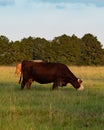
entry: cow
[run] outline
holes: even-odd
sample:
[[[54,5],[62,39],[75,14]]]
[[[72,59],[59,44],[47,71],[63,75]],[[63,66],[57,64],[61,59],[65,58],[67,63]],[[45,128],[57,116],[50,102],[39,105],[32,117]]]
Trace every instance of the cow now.
[[[20,76],[21,72],[21,63],[17,63],[16,66],[15,74],[18,76]]]
[[[35,81],[41,84],[53,83],[52,90],[53,90],[59,87],[59,86],[61,87],[65,86],[69,83],[76,89],[80,90],[84,89],[83,85],[82,84],[82,80],[76,77],[65,64],[60,63],[44,62],[37,62],[27,61],[23,61],[22,64],[21,72],[22,72],[21,74],[19,83],[21,83],[21,90],[23,90],[25,86],[26,85],[28,89],[30,89],[32,82]]]

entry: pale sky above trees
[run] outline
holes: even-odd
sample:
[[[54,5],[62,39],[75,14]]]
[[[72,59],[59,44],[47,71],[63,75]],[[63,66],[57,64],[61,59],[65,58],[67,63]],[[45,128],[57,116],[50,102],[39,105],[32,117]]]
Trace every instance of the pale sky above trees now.
[[[0,35],[4,35],[8,37],[11,40],[19,40],[23,38],[24,37],[32,36],[37,37],[43,37],[50,40],[57,36],[64,34],[71,35],[75,34],[79,37],[83,37],[84,34],[89,33],[93,34],[93,35],[97,36],[98,39],[104,46],[104,0],[0,0]]]

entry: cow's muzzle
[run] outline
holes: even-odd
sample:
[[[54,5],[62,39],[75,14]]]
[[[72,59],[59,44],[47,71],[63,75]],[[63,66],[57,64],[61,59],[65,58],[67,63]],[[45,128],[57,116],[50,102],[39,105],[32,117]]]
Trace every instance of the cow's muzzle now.
[[[78,89],[79,91],[84,89],[83,84],[82,86],[82,83]]]

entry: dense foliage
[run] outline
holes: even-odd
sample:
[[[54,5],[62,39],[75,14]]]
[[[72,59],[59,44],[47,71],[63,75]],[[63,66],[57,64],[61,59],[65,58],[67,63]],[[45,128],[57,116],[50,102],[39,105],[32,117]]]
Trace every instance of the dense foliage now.
[[[16,42],[11,41],[5,36],[0,35],[0,64],[3,65],[11,65],[21,61],[25,59],[26,60],[42,59],[43,60],[49,62],[61,62],[70,65],[104,65],[104,49],[103,49],[101,44],[97,39],[97,37],[96,37],[91,34],[85,34],[82,38],[78,38],[76,35],[68,36],[64,34],[64,35],[56,37],[51,41],[49,41],[43,38],[39,38],[31,37],[25,38],[20,41],[14,41]]]

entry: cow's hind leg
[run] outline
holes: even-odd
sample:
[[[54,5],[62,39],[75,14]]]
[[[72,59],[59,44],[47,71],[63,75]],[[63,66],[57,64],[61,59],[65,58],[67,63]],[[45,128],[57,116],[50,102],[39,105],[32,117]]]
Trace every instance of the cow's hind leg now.
[[[26,84],[27,89],[30,90],[32,82],[32,78],[31,80],[30,78]]]

